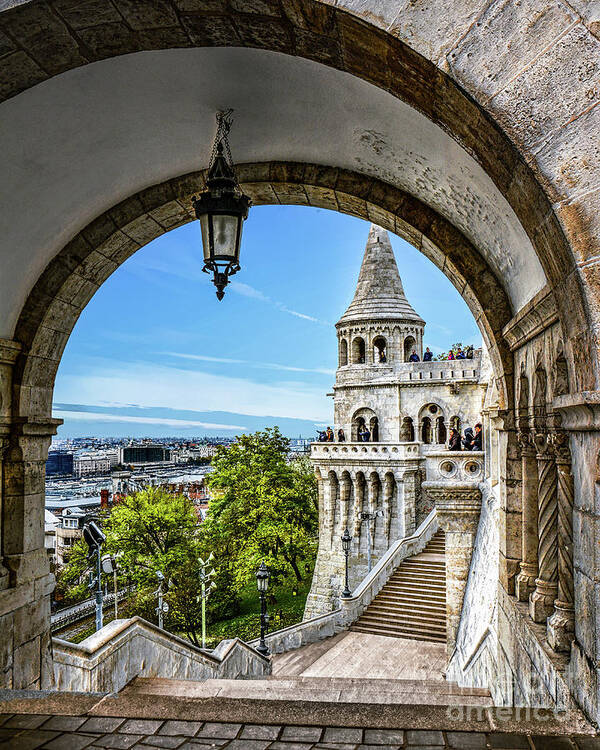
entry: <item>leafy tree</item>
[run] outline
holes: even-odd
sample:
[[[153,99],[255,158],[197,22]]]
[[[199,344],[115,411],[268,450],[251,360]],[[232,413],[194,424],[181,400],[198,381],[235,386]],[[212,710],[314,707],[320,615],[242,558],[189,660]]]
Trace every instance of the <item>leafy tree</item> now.
[[[65,604],[75,603],[84,600],[90,596],[90,592],[88,586],[88,580],[84,573],[88,567],[88,548],[82,538],[71,546],[65,565],[57,572],[57,582],[55,590],[55,599]]]
[[[238,589],[253,580],[256,569],[262,559],[270,566],[273,584],[294,584],[301,581],[312,569],[316,552],[314,539],[318,529],[318,507],[315,477],[306,458],[288,462],[289,442],[276,427],[248,435],[242,435],[231,446],[219,448],[212,462],[214,470],[207,479],[213,492],[207,518],[202,528],[203,546],[226,555],[229,561],[229,569]]]

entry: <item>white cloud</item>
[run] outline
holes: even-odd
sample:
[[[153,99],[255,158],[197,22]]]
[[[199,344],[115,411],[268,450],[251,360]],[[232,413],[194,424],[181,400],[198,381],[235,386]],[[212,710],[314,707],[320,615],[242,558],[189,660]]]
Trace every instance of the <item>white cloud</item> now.
[[[160,354],[177,358],[196,361],[202,361],[233,364],[240,364],[260,369],[266,369],[280,371],[314,373],[328,375],[335,375],[335,370],[323,368],[304,368],[282,365],[277,363],[255,362],[244,360],[214,357],[206,355],[198,355],[189,353],[171,352],[160,352]]]
[[[245,431],[248,428],[238,425],[231,425],[173,418],[164,418],[140,417],[117,414],[100,413],[88,411],[75,411],[58,409],[53,411],[53,416],[57,418],[68,420],[80,420],[99,422],[112,422],[116,421],[121,422],[147,424],[158,424],[176,427],[199,427],[209,429],[225,429]]]
[[[327,420],[332,410],[332,403],[325,395],[322,387],[312,387],[300,382],[261,384],[247,379],[213,374],[147,363],[118,363],[110,362],[98,367],[93,371],[82,375],[66,374],[57,379],[54,400],[58,403],[73,403],[99,405],[108,402],[112,404],[138,403],[148,407],[169,407],[173,409],[202,411],[219,409],[256,416],[291,417],[319,422]]]

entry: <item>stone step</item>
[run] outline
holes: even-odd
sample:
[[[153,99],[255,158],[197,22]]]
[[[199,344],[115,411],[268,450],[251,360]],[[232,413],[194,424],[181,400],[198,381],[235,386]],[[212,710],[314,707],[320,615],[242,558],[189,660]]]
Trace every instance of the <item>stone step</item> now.
[[[434,604],[425,604],[422,602],[397,602],[386,600],[380,600],[372,603],[373,610],[370,606],[368,611],[380,614],[403,612],[420,612],[445,617],[447,611],[445,606]]]
[[[411,599],[425,597],[433,600],[445,602],[445,590],[441,591],[433,588],[423,589],[414,586],[394,584],[396,585],[388,585],[382,589],[379,595],[380,596],[384,595],[392,597],[399,597],[406,596]]]
[[[187,701],[204,700],[212,698],[242,700],[246,704],[253,701],[270,702],[291,701],[335,703],[365,703],[383,705],[408,705],[413,704],[491,706],[491,699],[487,691],[462,689],[454,684],[442,680],[434,681],[396,680],[383,679],[373,680],[309,677],[283,678],[274,677],[266,679],[246,680],[220,679],[211,679],[201,682],[158,679],[136,679],[122,691],[121,696],[130,700],[158,700],[162,697],[183,698]]]
[[[389,581],[381,590],[389,592],[402,591],[430,593],[432,595],[443,596],[445,599],[445,585],[440,585],[431,582],[400,580],[402,581]]]
[[[387,584],[419,584],[430,585],[436,588],[445,587],[445,580],[441,577],[427,576],[415,574],[411,575],[403,574],[390,578]]]
[[[441,620],[435,616],[431,617],[424,617],[419,614],[411,615],[402,614],[392,618],[388,618],[373,614],[358,618],[357,624],[365,624],[371,626],[380,626],[389,629],[402,629],[413,626],[417,628],[422,627],[431,632],[435,632],[446,633],[446,627],[445,618]]]
[[[375,627],[357,623],[350,627],[351,631],[376,635],[384,635],[388,637],[401,638],[412,640],[416,640],[440,643],[446,643],[446,636],[436,632],[432,633],[422,628],[417,629],[407,628],[400,630],[393,630],[385,629],[379,626]]]

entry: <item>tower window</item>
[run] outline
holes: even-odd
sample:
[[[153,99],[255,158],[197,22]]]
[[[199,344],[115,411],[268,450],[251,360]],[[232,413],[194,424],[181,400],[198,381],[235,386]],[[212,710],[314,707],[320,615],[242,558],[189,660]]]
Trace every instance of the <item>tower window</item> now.
[[[346,366],[348,363],[348,344],[345,338],[340,341],[339,367]]]
[[[379,336],[374,339],[373,344],[374,363],[386,363],[388,360],[387,345],[386,338]]]
[[[353,364],[365,364],[365,344],[364,340],[360,337],[356,337],[353,341],[352,346],[352,360]]]

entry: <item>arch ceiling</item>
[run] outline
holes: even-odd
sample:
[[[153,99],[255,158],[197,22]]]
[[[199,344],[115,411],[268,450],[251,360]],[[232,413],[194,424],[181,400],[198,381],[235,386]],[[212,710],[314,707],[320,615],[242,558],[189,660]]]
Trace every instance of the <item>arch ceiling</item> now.
[[[477,246],[499,278],[503,279],[514,310],[518,310],[546,284],[543,272],[530,241],[508,203],[478,163],[443,130],[411,107],[365,81],[314,62],[263,50],[208,48],[138,53],[102,61],[59,75],[3,103],[0,132],[5,154],[0,204],[2,234],[6,245],[0,318],[14,326],[16,310],[20,309],[34,281],[55,254],[87,223],[117,202],[150,185],[206,166],[212,145],[215,111],[230,104],[236,109],[231,144],[237,162],[288,161],[326,164],[359,171],[405,189],[439,211]],[[44,128],[31,128],[32,113],[43,113]],[[7,329],[0,332],[7,337],[13,332]]]
[[[598,20],[582,0],[524,0],[518,4],[500,0],[401,0],[342,0],[336,7],[314,0],[5,0],[0,20],[0,122],[10,113],[12,129],[23,126],[21,145],[41,121],[56,136],[48,106],[62,102],[79,116],[90,129],[62,122],[72,139],[60,141],[63,171],[55,172],[50,154],[55,144],[31,152],[19,145],[22,160],[11,163],[9,177],[16,183],[38,163],[36,177],[56,201],[72,201],[55,234],[50,229],[56,206],[45,196],[36,202],[29,193],[12,218],[19,224],[26,212],[35,226],[27,238],[12,227],[4,247],[10,262],[2,265],[21,282],[0,312],[6,330],[15,324],[15,307],[54,251],[106,205],[103,189],[112,178],[113,201],[135,185],[139,188],[161,179],[165,154],[176,152],[170,177],[189,159],[189,142],[204,143],[210,131],[208,111],[228,105],[242,110],[237,101],[222,101],[242,72],[238,65],[220,67],[217,75],[223,87],[216,98],[201,69],[175,77],[165,97],[145,80],[138,94],[133,69],[115,67],[108,87],[106,64],[127,65],[128,52],[150,61],[155,53],[140,50],[168,50],[156,84],[175,64],[175,54],[200,52],[189,47],[254,48],[269,52],[279,61],[275,75],[263,77],[255,103],[265,104],[275,119],[267,123],[272,141],[287,158],[314,160],[314,149],[329,150],[342,167],[350,146],[354,147],[352,168],[413,191],[469,237],[502,280],[514,312],[544,280],[522,232],[533,247],[558,304],[569,355],[581,375],[576,387],[590,387],[590,370],[579,365],[589,361],[600,296],[596,292],[599,209],[597,141],[599,48]],[[103,152],[114,133],[97,128],[86,89],[89,83],[106,87],[100,93],[112,106],[125,88],[139,107],[111,113],[136,134],[140,145],[147,143],[146,174],[141,176],[127,160],[129,144],[121,131],[109,150],[122,156],[120,173],[114,175],[114,158],[103,161],[82,185],[80,162],[89,166],[89,152]],[[311,88],[300,87],[289,114],[299,115],[300,104],[320,119],[314,86],[326,87],[328,96],[321,129],[309,120],[305,130],[284,131],[292,123],[274,106],[284,73],[295,84],[305,61],[313,60]],[[236,159],[263,158],[251,137],[260,126],[248,105],[248,118],[235,137]],[[412,118],[391,100],[407,102],[452,137],[422,163],[418,161],[439,136],[424,119]],[[196,93],[197,109],[192,111],[177,97]],[[149,97],[157,93],[172,105],[168,113]],[[366,94],[354,79],[372,83],[376,91]],[[232,49],[210,50],[232,61]],[[191,169],[203,166],[200,148]],[[14,222],[6,215],[0,219],[2,229]],[[58,84],[53,102],[43,98]],[[354,122],[357,99],[361,105],[361,117]],[[349,84],[340,70],[352,75]],[[295,59],[286,63],[281,52]]]

